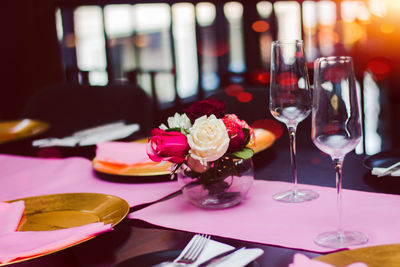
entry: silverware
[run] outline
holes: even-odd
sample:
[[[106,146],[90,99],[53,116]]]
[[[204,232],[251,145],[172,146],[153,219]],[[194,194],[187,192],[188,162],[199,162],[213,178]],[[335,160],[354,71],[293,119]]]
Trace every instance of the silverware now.
[[[245,249],[245,247],[239,247],[241,248],[236,248],[222,253],[217,255],[197,266],[200,267],[208,267],[213,266],[222,262],[228,259],[232,256],[237,252]]]
[[[185,253],[171,262],[163,262],[152,267],[158,267],[171,264],[174,266],[183,266],[191,264],[195,262],[198,258],[202,252],[211,236],[203,234],[202,234],[199,234],[195,235],[184,249]]]
[[[388,167],[384,170],[385,171],[377,175],[377,177],[380,177],[389,175],[396,171],[400,169],[400,162],[398,162]]]

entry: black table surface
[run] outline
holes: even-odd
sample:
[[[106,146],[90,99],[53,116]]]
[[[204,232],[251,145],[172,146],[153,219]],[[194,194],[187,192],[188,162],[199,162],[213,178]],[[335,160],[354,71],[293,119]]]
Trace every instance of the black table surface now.
[[[13,266],[70,266],[112,266],[138,256],[159,251],[182,249],[191,237],[193,233],[162,228],[137,220],[130,220],[126,219],[111,231],[81,244],[52,254],[12,265]],[[310,184],[331,187],[335,187],[335,175],[330,157],[320,152],[311,142],[308,131],[304,129],[307,125],[299,128],[299,134],[297,140],[297,155],[298,183]],[[383,179],[378,179],[370,174],[370,170],[363,165],[364,155],[358,155],[352,152],[345,157],[343,172],[343,188],[382,193],[400,194],[400,179],[387,177]],[[256,154],[253,158],[255,169],[255,179],[285,181],[292,182],[292,174],[290,166],[289,143],[286,131],[269,149]],[[264,250],[264,254],[256,261],[258,266],[273,267],[288,266],[292,261],[294,253],[300,252],[311,257],[316,257],[322,254],[262,244],[246,242],[213,236],[214,240],[221,241],[234,246],[258,247]],[[27,155],[34,156],[38,154],[37,149],[32,148],[30,144],[32,140],[28,139],[0,146],[0,153]],[[95,146],[83,148],[53,148],[66,156],[77,155],[91,158],[94,154]],[[135,263],[135,266],[146,266],[145,264]],[[160,179],[168,179],[168,177],[160,177]]]

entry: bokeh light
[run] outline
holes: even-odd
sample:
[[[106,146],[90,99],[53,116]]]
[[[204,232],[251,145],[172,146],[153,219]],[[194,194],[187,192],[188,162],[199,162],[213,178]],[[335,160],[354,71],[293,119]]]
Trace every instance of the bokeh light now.
[[[250,102],[253,98],[252,94],[248,92],[240,92],[236,97],[239,102],[246,103]]]
[[[289,87],[297,84],[298,82],[298,78],[296,74],[292,72],[284,72],[280,74],[279,74],[277,79],[278,79],[279,84],[283,86],[287,86]]]
[[[382,33],[389,34],[395,32],[396,28],[393,24],[389,23],[384,23],[380,25],[380,30]]]
[[[225,93],[230,96],[235,97],[240,93],[244,91],[244,89],[241,85],[237,84],[232,84],[228,85],[225,89]]]
[[[255,32],[259,32],[259,33],[268,31],[270,27],[269,23],[265,21],[260,20],[253,22],[252,27],[252,28]]]
[[[270,73],[267,71],[263,69],[255,69],[257,70],[253,70],[249,75],[249,81],[253,84],[257,84],[264,85],[269,84],[270,80]]]
[[[216,47],[212,47],[201,44],[202,43],[197,44],[199,54],[209,57],[217,57],[225,55],[229,50],[229,44],[227,40],[221,39],[216,41]]]
[[[251,127],[256,128],[261,128],[269,131],[273,133],[274,134],[276,139],[280,138],[282,136],[283,132],[283,128],[281,124],[275,120],[273,119],[261,119],[256,121],[251,124]]]
[[[388,77],[392,69],[392,64],[390,60],[386,58],[381,57],[379,58],[375,58],[369,61],[366,66],[366,70],[370,71],[376,81],[382,80]]]

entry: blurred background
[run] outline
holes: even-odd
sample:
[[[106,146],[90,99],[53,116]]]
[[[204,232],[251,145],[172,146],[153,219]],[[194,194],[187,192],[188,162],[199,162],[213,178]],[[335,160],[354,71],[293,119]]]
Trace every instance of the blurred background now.
[[[225,99],[232,107],[236,106],[254,117],[267,117],[267,97],[269,85],[270,46],[272,41],[278,39],[303,39],[305,44],[305,54],[312,84],[313,62],[317,57],[333,55],[349,55],[354,57],[364,123],[364,141],[358,150],[367,154],[373,154],[387,148],[400,146],[398,120],[400,108],[400,4],[400,0],[272,1],[243,0],[238,1],[147,1],[117,0],[113,1],[93,0],[22,0],[2,2],[0,21],[2,37],[0,119],[13,119],[20,116],[30,99],[42,89],[56,84],[106,87],[112,85],[123,85],[142,89],[151,100],[151,109],[155,126],[169,115],[196,100],[211,96]],[[72,110],[74,106],[73,99],[70,104]]]

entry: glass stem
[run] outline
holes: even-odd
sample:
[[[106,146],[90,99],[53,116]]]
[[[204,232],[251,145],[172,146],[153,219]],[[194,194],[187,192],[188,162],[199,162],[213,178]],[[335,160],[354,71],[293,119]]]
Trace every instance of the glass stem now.
[[[288,126],[288,130],[290,142],[290,146],[291,162],[293,178],[293,190],[295,193],[296,195],[297,191],[297,174],[296,155],[296,126]]]
[[[344,234],[342,226],[342,169],[344,157],[340,158],[334,158],[333,161],[334,167],[336,174],[336,180],[337,200],[337,215],[338,213],[337,222],[338,232],[339,236],[338,237],[339,239],[343,239]]]

